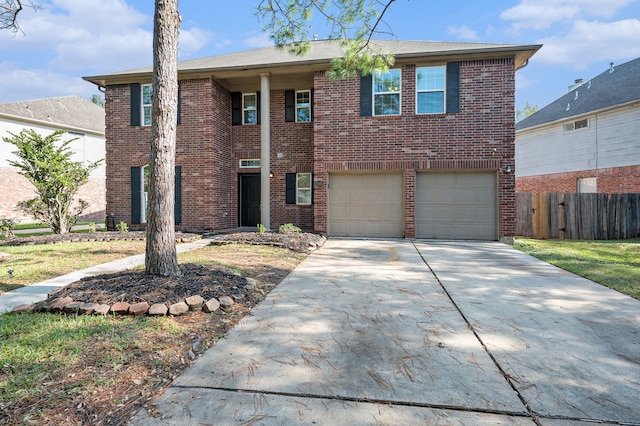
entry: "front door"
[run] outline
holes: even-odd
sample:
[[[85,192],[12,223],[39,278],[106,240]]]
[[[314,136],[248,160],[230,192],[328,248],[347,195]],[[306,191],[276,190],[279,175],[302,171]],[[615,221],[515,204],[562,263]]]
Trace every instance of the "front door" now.
[[[244,227],[256,227],[260,221],[260,195],[261,181],[260,174],[247,174],[243,175],[239,175],[239,226]]]

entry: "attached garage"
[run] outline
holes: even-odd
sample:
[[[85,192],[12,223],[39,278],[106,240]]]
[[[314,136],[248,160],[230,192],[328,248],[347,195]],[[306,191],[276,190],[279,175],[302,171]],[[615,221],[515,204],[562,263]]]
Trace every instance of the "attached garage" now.
[[[339,174],[329,173],[328,202],[328,233],[332,236],[367,237],[404,237],[404,179],[402,173],[382,174]]]
[[[417,174],[416,183],[415,210],[416,238],[443,239],[497,240],[497,177],[496,172],[477,171],[459,171],[457,172],[422,172]]]

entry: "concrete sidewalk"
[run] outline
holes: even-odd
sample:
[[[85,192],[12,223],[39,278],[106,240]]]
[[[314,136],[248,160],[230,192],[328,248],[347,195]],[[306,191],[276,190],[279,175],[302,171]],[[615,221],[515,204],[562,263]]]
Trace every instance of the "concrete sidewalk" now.
[[[145,260],[145,254],[140,254],[98,265],[79,271],[75,271],[65,275],[17,289],[0,295],[0,313],[6,312],[11,310],[16,306],[24,304],[32,304],[46,299],[48,294],[52,291],[56,289],[79,280],[86,277],[117,272],[133,268],[144,264]],[[181,252],[194,250],[210,244],[211,239],[201,239],[189,243],[185,243],[177,245],[177,251]]]
[[[497,243],[458,243],[329,239],[323,248],[312,254],[222,340],[177,379],[158,401],[154,412],[143,410],[131,421],[132,425],[184,424],[329,425],[398,424],[531,424],[570,425],[594,422],[614,424],[640,424],[640,302],[565,272]]]

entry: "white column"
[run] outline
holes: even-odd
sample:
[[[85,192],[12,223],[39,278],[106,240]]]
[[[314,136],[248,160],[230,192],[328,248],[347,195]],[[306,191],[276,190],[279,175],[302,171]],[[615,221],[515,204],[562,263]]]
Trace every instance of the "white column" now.
[[[270,73],[260,73],[261,81],[260,123],[261,127],[261,222],[265,226],[267,230],[271,230],[270,225]]]

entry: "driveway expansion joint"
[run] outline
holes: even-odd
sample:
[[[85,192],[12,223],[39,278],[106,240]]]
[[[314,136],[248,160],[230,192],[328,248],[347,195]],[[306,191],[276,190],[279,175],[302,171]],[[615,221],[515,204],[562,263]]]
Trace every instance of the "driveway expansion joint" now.
[[[454,405],[425,403],[396,400],[392,400],[369,398],[363,398],[335,395],[327,395],[303,393],[284,392],[264,390],[201,386],[197,385],[181,385],[172,385],[173,388],[182,390],[197,389],[203,389],[215,391],[271,396],[279,396],[297,398],[305,398],[321,400],[341,401],[346,402],[402,406],[406,407],[425,408],[441,410],[448,410],[471,413],[503,415],[523,418],[532,419],[531,415],[519,411],[499,410],[485,409],[477,407],[463,407]]]
[[[448,290],[444,285],[433,269],[429,264],[413,241],[413,246],[424,263],[429,269],[444,292],[464,321],[469,329],[473,334],[492,361],[503,377],[507,382],[529,414],[529,416],[536,425],[543,426],[537,415],[530,406],[524,397],[519,391],[513,382],[513,380],[502,367],[478,333],[473,325],[453,298]]]

